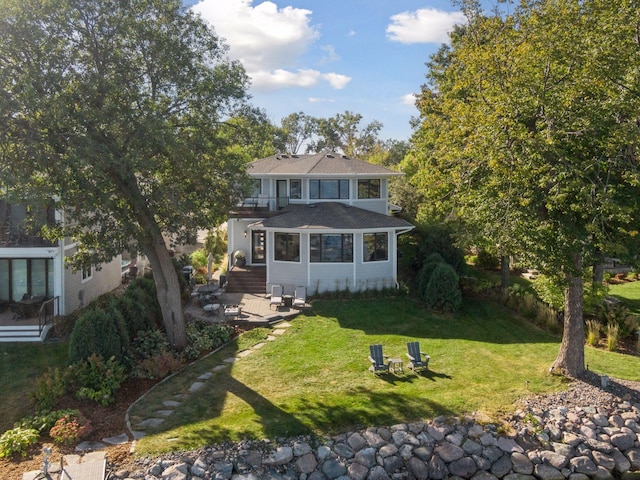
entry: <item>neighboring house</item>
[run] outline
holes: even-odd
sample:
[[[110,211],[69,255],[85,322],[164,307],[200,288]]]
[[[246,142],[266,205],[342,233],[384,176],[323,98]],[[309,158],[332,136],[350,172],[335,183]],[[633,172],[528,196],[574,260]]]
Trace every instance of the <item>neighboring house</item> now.
[[[247,169],[248,175],[254,179],[254,193],[228,215],[229,254],[231,259],[239,249],[245,253],[247,265],[266,267],[266,292],[274,284],[289,286],[305,285],[310,293],[348,289],[352,291],[397,286],[397,236],[414,228],[410,223],[389,214],[391,207],[388,201],[388,178],[403,174],[379,166],[332,152],[324,151],[317,154],[291,155],[279,154],[250,163]]]
[[[53,300],[54,315],[66,315],[86,305],[97,297],[118,287],[122,280],[122,262],[120,256],[114,258],[111,262],[101,265],[100,269],[88,267],[75,272],[65,266],[65,258],[72,256],[78,244],[66,239],[53,243],[29,232],[38,231],[40,226],[64,221],[62,213],[56,210],[53,203],[46,208],[32,208],[0,201],[0,305],[5,307],[16,303],[27,297],[43,297]]]

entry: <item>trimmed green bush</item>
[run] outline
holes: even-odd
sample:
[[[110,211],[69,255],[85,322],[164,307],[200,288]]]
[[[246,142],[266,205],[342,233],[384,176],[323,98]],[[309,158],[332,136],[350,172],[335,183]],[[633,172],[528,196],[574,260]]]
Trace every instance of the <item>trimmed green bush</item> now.
[[[427,256],[424,260],[423,265],[418,274],[418,290],[420,295],[424,297],[431,276],[437,265],[442,263],[446,263],[442,256],[438,253],[432,253]]]
[[[53,369],[48,368],[43,374],[36,378],[35,385],[35,389],[31,394],[36,406],[39,410],[46,410],[52,408],[65,393],[67,389],[67,382],[65,377],[65,373],[58,368]]]
[[[117,320],[110,310],[102,309],[94,309],[86,312],[80,316],[71,334],[69,348],[69,363],[71,364],[88,359],[91,355],[95,354],[107,358],[114,357],[118,359],[122,359],[124,354],[124,348],[117,324]]]
[[[458,275],[450,265],[443,263],[437,265],[432,273],[424,294],[424,299],[428,307],[432,309],[451,312],[456,311],[460,308],[462,299]]]

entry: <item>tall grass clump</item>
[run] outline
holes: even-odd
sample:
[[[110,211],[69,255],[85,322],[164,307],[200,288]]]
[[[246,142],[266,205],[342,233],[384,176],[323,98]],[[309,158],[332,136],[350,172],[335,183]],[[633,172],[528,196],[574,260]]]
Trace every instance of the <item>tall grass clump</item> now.
[[[607,326],[607,349],[610,351],[616,351],[618,342],[619,326],[617,324],[609,323]]]
[[[586,321],[587,332],[586,337],[586,344],[593,346],[597,346],[599,342],[600,338],[600,332],[601,324],[596,320],[592,319]]]

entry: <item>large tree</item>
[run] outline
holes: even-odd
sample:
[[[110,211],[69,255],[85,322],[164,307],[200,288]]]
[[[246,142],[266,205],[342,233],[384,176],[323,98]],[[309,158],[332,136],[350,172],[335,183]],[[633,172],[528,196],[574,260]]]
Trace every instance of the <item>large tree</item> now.
[[[432,59],[428,79],[417,102],[421,115],[413,141],[415,148],[404,164],[414,170],[413,182],[426,194],[429,213],[462,220],[475,238],[481,237],[510,253],[515,253],[547,274],[555,275],[565,288],[565,323],[561,349],[552,367],[574,376],[584,371],[584,333],[582,303],[582,273],[595,251],[617,253],[624,250],[636,235],[640,209],[637,191],[639,183],[637,150],[640,100],[637,73],[640,68],[640,53],[637,34],[640,23],[637,1],[627,0],[613,3],[600,0],[525,0],[511,13],[499,11],[487,16],[476,1],[461,2],[469,23],[453,32],[451,46],[443,49]]]
[[[75,265],[98,264],[127,249],[145,253],[151,264],[169,341],[175,348],[185,348],[186,338],[178,278],[165,244],[166,236],[180,243],[197,229],[217,224],[225,215],[230,202],[239,197],[246,182],[242,159],[229,148],[228,136],[219,134],[220,127],[244,98],[248,79],[240,65],[227,59],[224,44],[202,20],[183,8],[178,0],[0,0],[0,193],[27,201],[33,196],[53,197],[65,215],[64,229],[48,233],[71,236],[78,241]]]
[[[372,152],[378,141],[378,134],[383,125],[376,119],[363,127],[359,126],[363,116],[346,110],[344,114],[337,114],[333,117],[314,119],[315,123],[314,133],[317,140],[309,143],[308,150],[313,151],[319,151],[323,149],[337,150],[349,156],[363,159]]]

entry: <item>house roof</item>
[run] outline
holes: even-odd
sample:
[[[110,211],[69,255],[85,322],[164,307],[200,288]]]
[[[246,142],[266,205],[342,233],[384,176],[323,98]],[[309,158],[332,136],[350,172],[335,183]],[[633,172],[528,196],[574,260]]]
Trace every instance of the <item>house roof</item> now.
[[[290,204],[278,215],[253,223],[250,227],[257,228],[310,229],[355,230],[388,228],[399,229],[412,229],[413,225],[403,219],[378,213],[337,202],[320,202],[312,204]]]
[[[284,176],[300,175],[311,176],[326,176],[330,175],[351,176],[393,176],[403,174],[374,164],[326,150],[315,154],[302,154],[298,155],[278,154],[249,163],[247,169],[249,175],[256,176],[267,176],[271,175]]]

